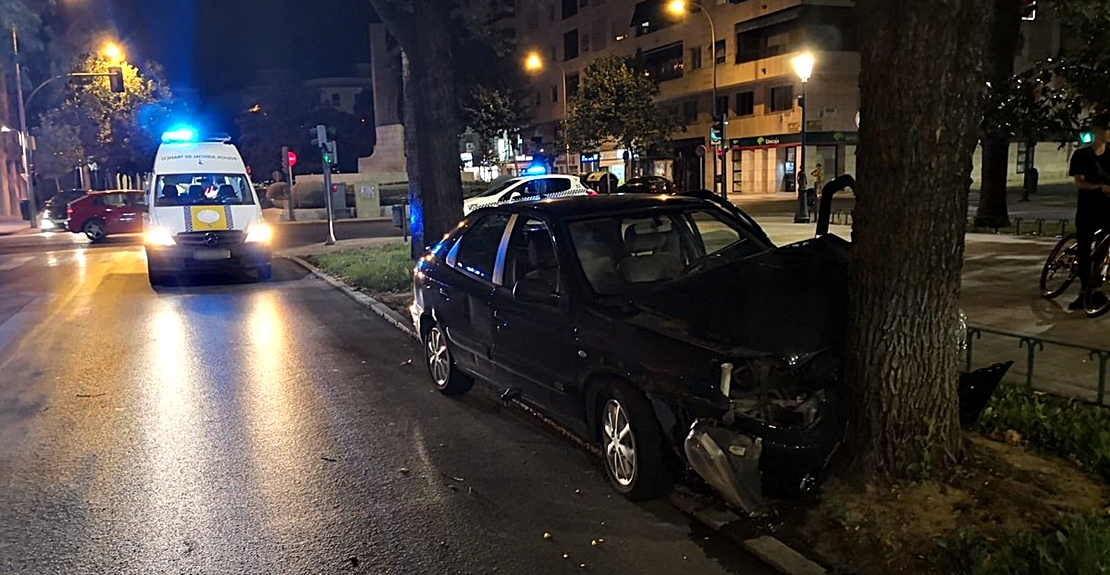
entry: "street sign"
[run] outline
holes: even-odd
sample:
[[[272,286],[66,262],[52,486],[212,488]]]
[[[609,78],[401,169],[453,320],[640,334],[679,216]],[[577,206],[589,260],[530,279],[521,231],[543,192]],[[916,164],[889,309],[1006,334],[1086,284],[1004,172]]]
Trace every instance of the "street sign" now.
[[[297,162],[297,156],[293,151],[289,151],[288,154],[288,163],[289,167],[294,167]]]

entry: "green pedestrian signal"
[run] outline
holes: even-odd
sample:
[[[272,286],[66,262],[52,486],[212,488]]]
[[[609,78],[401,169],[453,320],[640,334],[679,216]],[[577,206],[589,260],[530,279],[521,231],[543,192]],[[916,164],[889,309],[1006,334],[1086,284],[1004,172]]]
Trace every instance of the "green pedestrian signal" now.
[[[1094,139],[1094,135],[1092,131],[1082,131],[1079,138],[1081,144],[1089,144],[1093,143]]]
[[[727,123],[725,114],[722,114],[714,118],[714,122],[711,131],[711,143],[716,144],[722,143],[725,138],[725,127]]]

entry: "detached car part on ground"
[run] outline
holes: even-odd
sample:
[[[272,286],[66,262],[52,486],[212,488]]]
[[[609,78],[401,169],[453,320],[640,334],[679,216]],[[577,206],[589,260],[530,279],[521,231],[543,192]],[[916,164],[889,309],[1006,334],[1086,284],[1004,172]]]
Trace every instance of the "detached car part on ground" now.
[[[740,210],[705,191],[680,196],[617,195],[507,204],[475,212],[419,261],[414,276],[413,320],[424,342],[429,371],[437,387],[447,395],[466,392],[475,378],[486,379],[600,446],[612,485],[633,500],[664,495],[687,464],[736,507],[754,513],[763,510],[765,497],[791,497],[818,486],[842,436],[845,423],[841,376],[850,243],[829,234],[776,249],[759,226]],[[961,418],[970,421],[981,411],[1009,365],[1002,364],[961,377]]]

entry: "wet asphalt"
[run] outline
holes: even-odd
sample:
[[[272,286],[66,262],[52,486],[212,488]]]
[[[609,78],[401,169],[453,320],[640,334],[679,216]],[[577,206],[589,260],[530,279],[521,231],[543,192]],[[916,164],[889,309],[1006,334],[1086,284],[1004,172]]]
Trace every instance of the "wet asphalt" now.
[[[19,236],[0,239],[0,573],[298,573],[768,573],[766,569],[662,501],[635,505],[613,493],[601,472],[601,462],[521,410],[501,405],[486,385],[461,398],[445,398],[431,389],[415,342],[289,261],[275,261],[274,281],[257,284],[229,278],[202,278],[154,291],[147,283],[143,250],[127,240],[92,249],[79,243],[54,251],[30,250]]]

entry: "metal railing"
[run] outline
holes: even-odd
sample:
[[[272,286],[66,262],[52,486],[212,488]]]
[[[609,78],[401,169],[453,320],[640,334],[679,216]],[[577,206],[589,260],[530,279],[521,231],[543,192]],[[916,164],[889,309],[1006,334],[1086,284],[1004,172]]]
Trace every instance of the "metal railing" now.
[[[1019,349],[1026,349],[1026,366],[1025,377],[1027,385],[1032,386],[1038,351],[1043,351],[1046,345],[1054,346],[1087,352],[1087,357],[1092,360],[1098,360],[1097,401],[1098,405],[1105,405],[1105,400],[1108,366],[1110,362],[1110,349],[1099,348],[1090,346],[1070,343],[1052,339],[976,326],[969,326],[967,331],[966,350],[966,369],[971,372],[973,363],[974,341],[980,339],[983,333],[1000,336],[1016,340]]]

